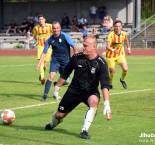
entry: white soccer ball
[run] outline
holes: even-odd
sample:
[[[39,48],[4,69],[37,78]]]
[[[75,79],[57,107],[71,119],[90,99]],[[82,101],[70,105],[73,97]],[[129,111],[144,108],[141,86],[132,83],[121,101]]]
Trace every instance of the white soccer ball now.
[[[15,114],[12,110],[8,109],[7,109],[3,111],[1,115],[1,119],[4,124],[8,125],[14,122],[15,118]]]

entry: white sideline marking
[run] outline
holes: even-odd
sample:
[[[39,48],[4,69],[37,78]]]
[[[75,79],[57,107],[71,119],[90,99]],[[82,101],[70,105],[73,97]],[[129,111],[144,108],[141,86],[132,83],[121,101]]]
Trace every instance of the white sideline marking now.
[[[57,103],[58,102],[48,102],[50,103],[45,103],[33,105],[25,106],[12,108],[7,108],[13,110],[21,109],[30,108],[44,106],[45,105]],[[6,109],[2,109],[1,111],[0,109],[0,112],[5,110]]]
[[[142,90],[137,90],[124,92],[115,93],[109,94],[111,95],[109,96],[114,95],[127,94],[130,93],[141,92],[153,90],[154,89],[146,89]]]
[[[0,65],[0,67],[18,67],[29,66],[36,65],[34,64],[24,64],[22,65]]]
[[[50,103],[45,103],[33,105],[26,106],[11,108],[7,108],[13,110],[22,109],[29,108],[38,107],[50,104],[54,104],[58,102],[48,102]],[[138,90],[130,91],[122,92],[114,93],[110,94],[110,96],[114,95],[125,94],[132,93],[143,92],[152,90],[154,89],[145,89],[143,90]],[[4,111],[6,109],[1,109],[0,112]]]

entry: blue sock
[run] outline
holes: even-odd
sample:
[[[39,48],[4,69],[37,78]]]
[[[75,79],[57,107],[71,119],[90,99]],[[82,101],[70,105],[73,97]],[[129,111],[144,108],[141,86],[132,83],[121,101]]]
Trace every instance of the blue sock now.
[[[48,80],[47,79],[45,86],[44,92],[43,99],[46,99],[50,89],[52,82]]]

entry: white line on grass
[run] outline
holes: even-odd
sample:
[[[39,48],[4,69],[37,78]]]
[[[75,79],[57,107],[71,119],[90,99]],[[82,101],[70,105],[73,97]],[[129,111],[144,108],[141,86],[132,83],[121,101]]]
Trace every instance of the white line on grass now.
[[[11,108],[6,108],[9,109],[13,110],[22,109],[29,108],[38,107],[50,104],[53,104],[57,102],[48,102],[50,103],[45,103],[32,105],[19,107]],[[4,110],[6,109],[2,109],[1,111],[0,109],[0,112]]]
[[[32,105],[19,107],[11,108],[7,108],[13,110],[22,109],[29,108],[38,107],[46,105],[58,103],[56,102],[48,102],[50,103],[45,103]],[[143,90],[137,90],[123,92],[113,93],[109,94],[111,95],[118,95],[122,94],[135,93],[149,91],[154,89],[145,89]],[[1,112],[6,109],[2,109],[1,111],[0,109],[0,113]]]
[[[18,67],[29,66],[36,65],[34,64],[23,64],[21,65],[0,65],[0,67]]]
[[[113,93],[109,95],[111,96],[112,95],[116,95],[125,94],[132,93],[143,92],[152,90],[154,89],[146,89],[142,90],[136,90],[124,92]]]

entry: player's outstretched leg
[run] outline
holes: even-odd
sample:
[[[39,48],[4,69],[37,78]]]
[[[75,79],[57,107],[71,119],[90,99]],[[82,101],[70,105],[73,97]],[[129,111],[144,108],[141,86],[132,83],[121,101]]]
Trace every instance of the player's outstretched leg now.
[[[57,125],[63,121],[63,119],[56,119],[55,116],[56,112],[55,111],[52,117],[52,122],[51,122],[45,126],[46,131],[47,130],[51,130],[57,126]]]

